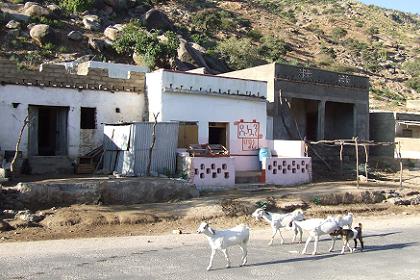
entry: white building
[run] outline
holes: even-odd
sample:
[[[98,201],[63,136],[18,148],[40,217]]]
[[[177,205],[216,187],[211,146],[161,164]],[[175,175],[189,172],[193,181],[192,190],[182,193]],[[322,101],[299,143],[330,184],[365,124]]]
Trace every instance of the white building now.
[[[103,123],[112,123],[130,121],[142,121],[144,110],[144,73],[129,72],[128,79],[110,78],[106,69],[89,69],[85,75],[76,75],[67,73],[63,65],[43,65],[41,71],[18,71],[15,64],[2,58],[0,66],[0,121],[0,150],[3,154],[7,151],[14,151],[19,132],[27,115],[30,119],[29,125],[22,136],[20,148],[23,158],[28,158],[41,164],[43,157],[61,157],[71,160],[83,155],[102,144],[103,138]]]
[[[153,115],[159,113],[158,121],[176,121],[180,122],[179,148],[183,148],[187,145],[195,143],[204,144],[222,144],[230,151],[230,155],[235,159],[236,171],[259,170],[258,149],[266,145],[266,124],[267,120],[266,105],[267,107],[266,96],[267,87],[266,82],[223,77],[165,70],[160,70],[146,74],[146,82],[150,121]]]

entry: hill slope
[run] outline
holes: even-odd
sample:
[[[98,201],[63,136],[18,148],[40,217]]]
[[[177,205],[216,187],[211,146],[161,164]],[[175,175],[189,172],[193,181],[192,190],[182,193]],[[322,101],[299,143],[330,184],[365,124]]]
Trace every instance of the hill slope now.
[[[372,85],[371,104],[372,109],[385,109],[404,110],[405,100],[419,98],[420,84],[420,16],[366,5],[354,0],[277,0],[210,1],[192,0],[188,1],[90,0],[39,1],[39,8],[32,8],[33,4],[17,3],[21,0],[1,1],[0,28],[1,54],[17,61],[24,67],[30,67],[45,61],[67,61],[91,54],[100,59],[118,62],[133,63],[132,53],[136,51],[135,60],[153,67],[163,66],[183,70],[204,66],[211,72],[222,72],[231,69],[238,69],[274,61],[320,67],[326,69],[370,76]],[[40,22],[51,27],[55,39],[34,38],[31,28]],[[129,29],[119,25],[131,22]],[[49,5],[52,1],[59,5]],[[72,31],[73,38],[67,35]]]

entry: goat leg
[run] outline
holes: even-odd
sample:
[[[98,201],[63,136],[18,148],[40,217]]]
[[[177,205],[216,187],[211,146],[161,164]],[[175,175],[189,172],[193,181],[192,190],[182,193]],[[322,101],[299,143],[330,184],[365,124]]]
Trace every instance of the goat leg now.
[[[318,241],[319,241],[319,237],[317,234],[314,238],[314,249],[312,253],[312,255],[316,255],[317,251]]]
[[[247,262],[247,245],[245,244],[241,245],[240,247],[242,251],[243,256],[242,257],[242,262],[240,266],[244,266]]]
[[[335,244],[336,238],[335,236],[331,236],[332,240],[332,244],[329,250],[329,252],[333,252]]]
[[[214,256],[216,252],[213,248],[211,253],[209,266],[207,267],[207,271],[208,271],[212,268]]]
[[[276,234],[278,229],[276,228],[272,228],[272,236],[270,242],[267,244],[270,246],[273,244],[274,238]]]
[[[231,262],[230,264],[230,260],[229,258],[227,249],[223,249],[222,251],[224,255],[227,262],[226,268],[230,268]]]
[[[303,251],[301,252],[302,256],[304,254],[306,254],[307,249],[308,245],[312,239],[312,235],[311,235],[309,236],[308,237],[308,238],[305,244]]]

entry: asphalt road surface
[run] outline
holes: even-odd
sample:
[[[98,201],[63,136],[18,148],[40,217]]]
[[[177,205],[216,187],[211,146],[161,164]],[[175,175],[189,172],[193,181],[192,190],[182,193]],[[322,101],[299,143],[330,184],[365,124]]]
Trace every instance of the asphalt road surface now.
[[[420,224],[416,223],[409,227],[401,229],[371,230],[365,232],[365,251],[340,255],[341,241],[336,242],[336,251],[332,253],[327,252],[330,242],[325,236],[319,244],[319,254],[315,256],[309,255],[299,255],[296,251],[302,249],[304,245],[290,244],[280,245],[277,238],[273,246],[267,246],[269,230],[252,231],[251,240],[249,246],[248,265],[244,267],[239,267],[240,251],[238,247],[230,249],[232,268],[224,269],[225,262],[223,256],[219,253],[215,256],[214,270],[207,272],[206,268],[208,264],[210,252],[205,236],[191,234],[145,237],[128,237],[10,243],[0,244],[0,279],[177,279],[312,279],[343,279],[420,279]],[[290,234],[286,236],[286,242],[290,242]],[[310,253],[313,247],[309,246]]]

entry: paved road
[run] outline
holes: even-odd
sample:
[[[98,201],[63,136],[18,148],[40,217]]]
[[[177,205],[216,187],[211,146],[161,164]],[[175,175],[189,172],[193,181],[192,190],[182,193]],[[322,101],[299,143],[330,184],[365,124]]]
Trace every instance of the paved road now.
[[[231,250],[233,269],[224,269],[224,258],[220,255],[215,256],[214,271],[205,272],[209,257],[209,249],[205,237],[200,235],[173,235],[154,237],[130,237],[32,242],[22,243],[8,243],[0,244],[0,279],[175,279],[311,279],[376,279],[420,279],[420,223],[408,228],[371,231],[366,232],[366,252],[342,255],[327,252],[330,241],[325,239],[320,242],[320,255],[314,256],[308,255],[304,256],[298,255],[295,251],[302,248],[302,245],[280,245],[278,241],[271,247],[267,246],[268,231],[253,231],[249,252],[249,266],[238,268],[240,251],[236,248]],[[342,241],[338,241],[337,252]]]

